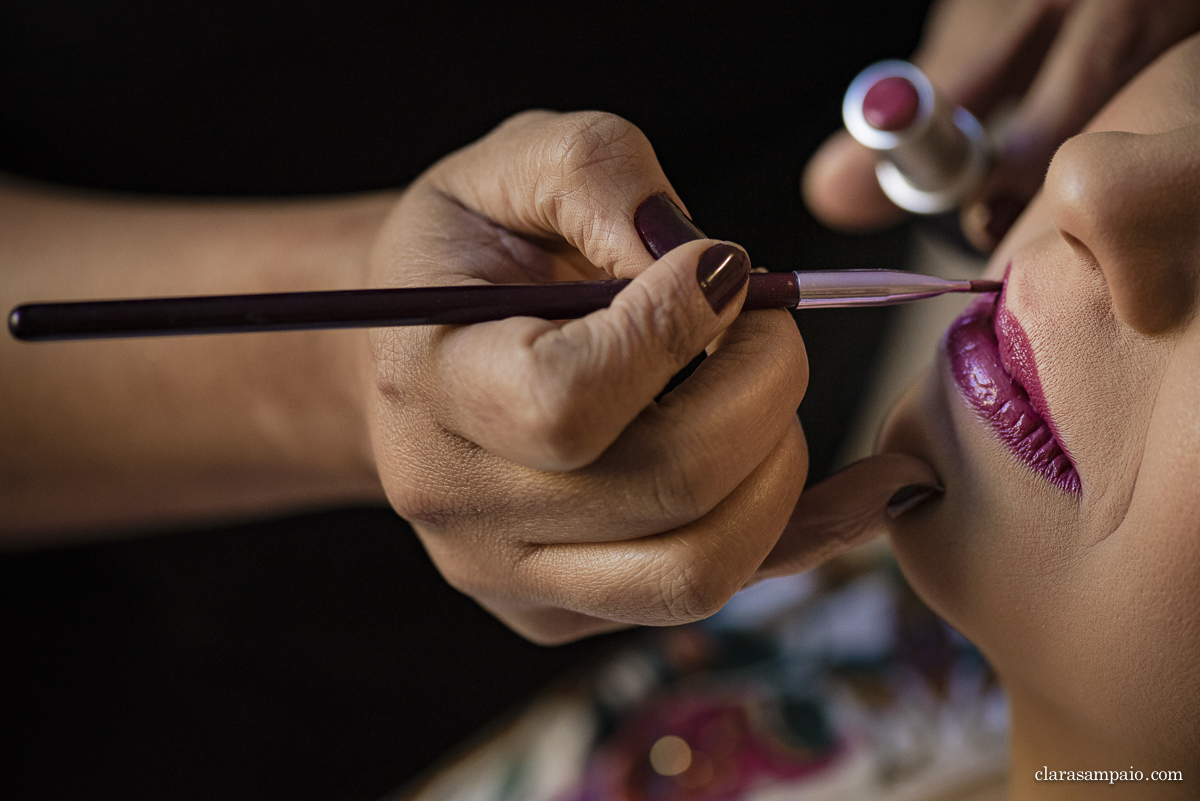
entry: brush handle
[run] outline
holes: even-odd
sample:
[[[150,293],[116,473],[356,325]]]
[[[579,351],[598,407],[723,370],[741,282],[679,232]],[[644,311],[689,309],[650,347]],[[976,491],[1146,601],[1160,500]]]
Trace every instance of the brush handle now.
[[[425,325],[461,325],[521,316],[555,320],[578,318],[609,305],[629,279],[538,284],[482,285],[259,294],[26,304],[12,309],[7,322],[13,337],[26,341],[132,337]],[[1000,288],[997,282],[955,281],[891,270],[844,270],[750,274],[744,310],[892,305],[948,292],[991,291]]]
[[[531,316],[546,319],[574,319],[606,307],[628,283],[628,279],[538,284],[484,285],[283,293],[26,304],[13,309],[7,321],[13,337],[25,341],[375,327],[477,323],[517,316]],[[794,274],[751,274],[746,309],[794,307],[798,299]]]

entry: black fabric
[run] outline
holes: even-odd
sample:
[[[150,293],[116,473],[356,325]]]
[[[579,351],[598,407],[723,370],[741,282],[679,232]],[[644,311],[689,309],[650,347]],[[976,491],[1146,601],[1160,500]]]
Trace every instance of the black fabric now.
[[[539,648],[520,639],[443,582],[407,526],[388,510],[357,510],[301,517],[264,524],[0,558],[2,708],[0,722],[0,798],[374,798],[560,673],[605,645],[603,638],[560,649]]]
[[[801,208],[797,182],[806,157],[839,122],[841,91],[859,68],[876,59],[908,54],[917,40],[926,4],[820,0],[759,6],[717,2],[561,4],[220,1],[190,4],[9,0],[0,5],[0,170],[49,181],[116,191],[214,195],[330,193],[403,185],[434,161],[522,108],[603,109],[626,115],[648,134],[671,180],[706,233],[744,244],[756,263],[779,269],[895,266],[905,243],[904,229],[866,238],[840,237],[820,228]],[[404,523],[384,510],[349,510],[211,531],[0,557],[0,796],[7,798],[372,798],[412,776],[441,753],[600,647],[606,640],[547,650],[522,642],[441,581]],[[810,443],[814,480],[826,472],[867,377],[885,316],[876,310],[808,312],[798,320],[809,349],[812,388],[800,411]]]

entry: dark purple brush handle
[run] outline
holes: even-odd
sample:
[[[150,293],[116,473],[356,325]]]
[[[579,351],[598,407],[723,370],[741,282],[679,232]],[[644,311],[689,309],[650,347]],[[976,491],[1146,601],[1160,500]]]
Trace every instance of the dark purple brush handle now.
[[[608,306],[629,280],[607,280],[559,283],[358,290],[26,304],[13,309],[7,322],[13,337],[27,341],[320,329],[475,323],[517,316],[529,316],[547,319],[573,319]],[[746,309],[795,307],[799,297],[794,273],[751,274]]]

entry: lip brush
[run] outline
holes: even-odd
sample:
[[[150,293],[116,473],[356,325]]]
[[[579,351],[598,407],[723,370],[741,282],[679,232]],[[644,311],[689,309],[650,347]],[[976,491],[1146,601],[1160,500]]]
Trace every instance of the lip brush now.
[[[162,298],[25,304],[13,309],[8,318],[9,331],[19,340],[36,341],[319,329],[474,323],[525,315],[546,319],[573,319],[608,306],[629,279],[538,284],[479,285]],[[893,270],[843,270],[751,274],[744,309],[853,307],[893,305],[952,292],[987,292],[1001,289],[1001,281],[953,280]]]

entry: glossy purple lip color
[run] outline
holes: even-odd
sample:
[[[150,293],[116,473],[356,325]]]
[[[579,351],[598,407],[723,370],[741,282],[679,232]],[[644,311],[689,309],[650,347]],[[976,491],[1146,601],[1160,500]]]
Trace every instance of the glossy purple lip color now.
[[[992,293],[978,297],[948,329],[943,340],[953,378],[971,406],[997,436],[1021,462],[1064,492],[1075,495],[1081,492],[1079,475],[1073,462],[1062,444],[1047,409],[1028,337],[1014,316],[1003,306],[1003,293]]]

